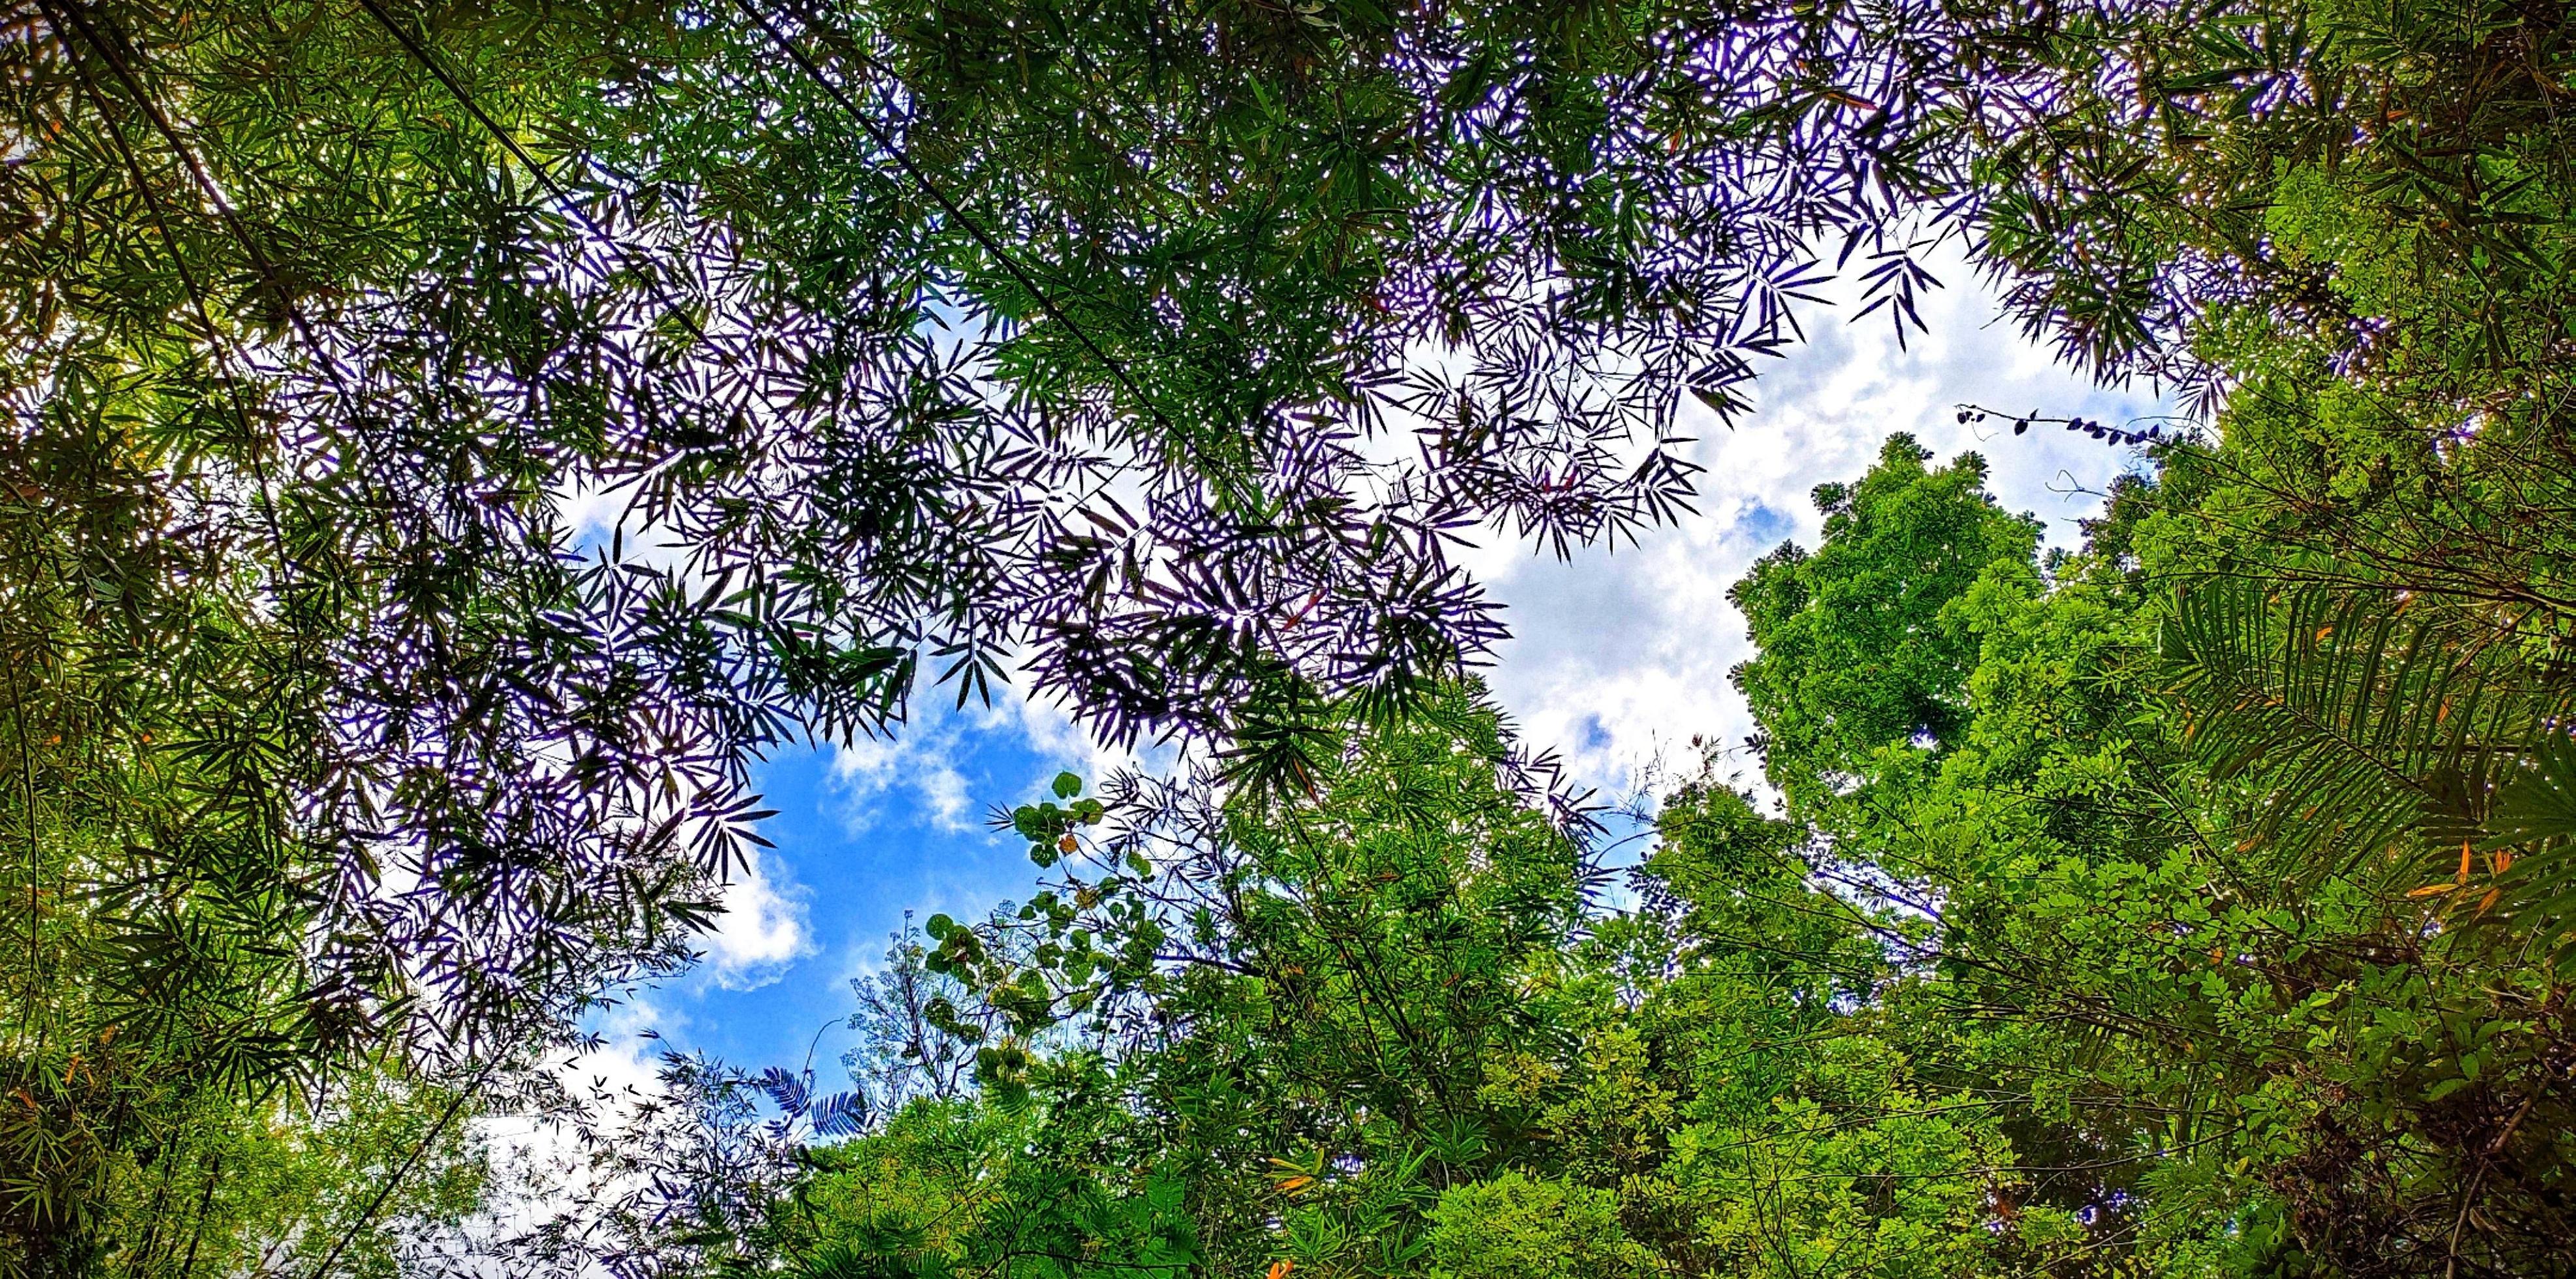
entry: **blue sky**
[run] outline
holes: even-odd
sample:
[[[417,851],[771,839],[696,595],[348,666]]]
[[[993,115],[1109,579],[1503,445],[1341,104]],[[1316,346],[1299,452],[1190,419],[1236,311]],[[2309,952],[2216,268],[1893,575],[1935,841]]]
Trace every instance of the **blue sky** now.
[[[756,769],[756,781],[776,815],[762,829],[777,844],[728,898],[731,909],[696,971],[637,995],[635,1005],[603,1020],[617,1030],[649,1025],[676,1047],[709,1052],[742,1065],[797,1064],[812,1050],[818,1073],[837,1079],[836,1058],[852,1037],[838,1024],[852,1009],[849,980],[880,962],[891,934],[938,911],[970,917],[1026,893],[1036,872],[1025,856],[1025,840],[997,837],[984,823],[992,805],[1026,802],[1064,768],[1096,776],[1107,763],[1062,716],[1014,703],[959,710],[937,689],[916,705],[912,724],[895,739],[785,752]]]
[[[1851,326],[1828,314],[1808,323],[1811,341],[1766,370],[1753,391],[1758,410],[1733,431],[1705,420],[1694,458],[1706,466],[1699,515],[1611,554],[1595,548],[1564,564],[1495,538],[1469,557],[1516,631],[1486,678],[1531,743],[1560,750],[1577,778],[1616,796],[1694,764],[1691,736],[1738,742],[1752,727],[1725,673],[1750,653],[1725,591],[1753,560],[1788,537],[1813,545],[1819,520],[1806,494],[1816,483],[1857,477],[1890,431],[1909,430],[1942,458],[1978,449],[2005,506],[2041,516],[2053,542],[2071,546],[2113,476],[2138,464],[2133,454],[2053,429],[2014,438],[2007,425],[1957,423],[1957,403],[2122,421],[2164,411],[2149,387],[2107,391],[2061,369],[1996,317],[1991,297],[1956,265],[1922,309],[1933,329],[1900,350],[1878,315]],[[972,916],[1028,891],[1035,873],[1017,840],[996,837],[983,826],[990,807],[1024,802],[1062,768],[1095,776],[1110,763],[1057,709],[1014,702],[959,711],[930,689],[898,739],[782,754],[760,769],[777,847],[728,898],[733,908],[699,968],[601,1019],[613,1038],[601,1069],[635,1068],[641,1028],[744,1065],[797,1064],[821,1030],[817,1071],[836,1078],[853,976],[877,964],[907,911]]]

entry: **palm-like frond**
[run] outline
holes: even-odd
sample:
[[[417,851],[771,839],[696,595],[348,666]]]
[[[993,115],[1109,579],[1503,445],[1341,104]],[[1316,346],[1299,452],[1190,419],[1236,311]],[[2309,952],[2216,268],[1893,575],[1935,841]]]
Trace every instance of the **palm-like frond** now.
[[[2569,691],[2469,622],[2435,609],[2412,610],[2406,594],[2212,580],[2179,590],[2160,643],[2177,676],[2169,690],[2183,717],[2185,743],[2214,780],[2236,788],[2246,850],[2264,850],[2271,871],[2301,882],[2352,871],[2384,852],[2415,893],[2468,903],[2473,918],[2515,921],[2552,935],[2565,932],[2576,889],[2563,848],[2576,833],[2576,750],[2563,731]]]
[[[2576,844],[2576,742],[2567,735],[2564,720],[2552,719],[2543,724],[2544,739],[2499,780],[2488,819],[2487,868],[2495,875],[2494,900],[2485,906],[2500,923],[2554,944],[2559,962],[2567,961],[2576,939]]]
[[[2215,581],[2180,590],[2161,640],[2178,676],[2170,691],[2183,710],[2186,744],[2215,779],[2242,786],[2249,836],[2282,855],[2285,872],[2314,876],[2349,870],[2363,858],[2419,834],[2454,847],[2481,819],[2497,759],[2527,751],[2536,735],[2535,698],[2437,619],[2410,617],[2405,597]]]

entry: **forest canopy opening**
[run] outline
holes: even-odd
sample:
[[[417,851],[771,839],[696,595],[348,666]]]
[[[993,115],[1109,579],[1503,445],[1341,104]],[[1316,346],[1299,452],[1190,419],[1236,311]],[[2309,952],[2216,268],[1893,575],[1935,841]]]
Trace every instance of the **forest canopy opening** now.
[[[992,0],[457,6],[23,0],[0,24],[0,1148],[0,1269],[11,1273],[1205,1275],[2555,1274],[2576,1272],[2567,1183],[2576,781],[2567,102],[2576,73],[2562,6],[2471,2],[1391,4]],[[1872,468],[1816,487],[1821,536],[1763,557],[1735,588],[1759,777],[1708,771],[1662,795],[1652,855],[1611,872],[1582,799],[1504,721],[1476,676],[1510,632],[1458,545],[1491,530],[1559,556],[1671,535],[1698,492],[1685,415],[1747,432],[1756,364],[1804,339],[1830,277],[1905,337],[1939,254],[1966,255],[2029,336],[2089,377],[2152,380],[2190,423],[1959,414],[2077,431],[2140,462],[2069,549],[1987,494],[1987,463],[1892,436]],[[553,1070],[612,991],[681,972],[767,836],[753,769],[782,748],[904,732],[914,699],[1019,696],[1014,679],[1114,745],[1172,744],[1175,771],[1063,780],[1004,819],[1048,882],[992,919],[933,917],[858,994],[867,1044],[847,1089],[675,1055],[654,1098],[590,1105]],[[484,1119],[539,1117],[584,1171],[548,1203],[515,1202]],[[616,504],[607,535],[568,519],[568,494]]]

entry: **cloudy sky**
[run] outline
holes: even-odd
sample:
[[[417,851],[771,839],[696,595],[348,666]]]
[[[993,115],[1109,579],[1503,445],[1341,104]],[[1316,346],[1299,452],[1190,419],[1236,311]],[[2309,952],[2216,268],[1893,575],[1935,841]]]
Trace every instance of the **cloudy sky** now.
[[[1765,369],[1752,394],[1758,409],[1732,431],[1703,418],[1694,459],[1706,466],[1698,516],[1610,554],[1596,550],[1563,564],[1524,545],[1489,541],[1472,559],[1516,631],[1487,678],[1532,744],[1557,748],[1581,782],[1621,794],[1659,762],[1676,769],[1692,762],[1691,737],[1738,742],[1751,725],[1725,674],[1747,655],[1742,624],[1724,594],[1754,559],[1790,537],[1812,546],[1820,520],[1807,495],[1820,482],[1856,478],[1892,431],[1908,431],[1944,459],[1971,449],[1985,454],[1999,499],[2045,520],[2052,541],[2071,545],[2110,480],[2137,459],[2077,434],[1957,423],[1958,403],[2120,421],[2160,411],[2150,387],[2105,391],[2054,366],[2046,352],[2023,341],[1966,269],[1953,265],[1922,309],[1931,330],[1900,351],[1881,313],[1848,325],[1835,313],[1810,318],[1808,344]],[[970,917],[1027,892],[1034,874],[1017,839],[995,839],[982,824],[991,806],[1025,802],[1063,767],[1098,776],[1103,758],[1057,711],[1018,703],[955,711],[933,696],[901,740],[783,755],[762,769],[777,847],[731,895],[732,909],[700,969],[664,987],[638,992],[600,1023],[613,1037],[597,1067],[614,1075],[638,1068],[636,1032],[650,1026],[669,1043],[753,1066],[813,1061],[825,1079],[837,1079],[852,978],[881,962],[889,934],[936,911]]]

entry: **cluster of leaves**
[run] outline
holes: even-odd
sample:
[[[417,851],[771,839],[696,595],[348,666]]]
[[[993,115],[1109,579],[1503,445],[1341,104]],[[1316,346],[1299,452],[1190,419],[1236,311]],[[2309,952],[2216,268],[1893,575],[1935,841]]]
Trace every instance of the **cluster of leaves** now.
[[[333,925],[328,883],[301,841],[294,783],[326,730],[314,721],[293,634],[238,566],[237,532],[191,511],[207,494],[171,494],[149,470],[132,421],[63,410],[40,431],[0,437],[0,766],[9,777],[0,840],[6,847],[5,1047],[6,1111],[0,1130],[0,1273],[187,1274],[194,1266],[329,1264],[382,1273],[402,1250],[380,1226],[388,1217],[426,1228],[462,1215],[482,1184],[481,1166],[456,1123],[461,1079],[440,1087],[373,1054],[400,1007],[366,997],[366,971],[315,958],[313,941]]]

